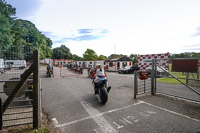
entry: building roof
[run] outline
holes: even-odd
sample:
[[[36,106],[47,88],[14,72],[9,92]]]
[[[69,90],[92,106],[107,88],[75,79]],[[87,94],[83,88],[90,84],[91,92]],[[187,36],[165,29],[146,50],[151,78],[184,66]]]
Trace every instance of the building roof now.
[[[121,57],[108,60],[105,61],[107,62],[111,62],[124,61],[132,61],[129,57],[125,56],[121,56]]]

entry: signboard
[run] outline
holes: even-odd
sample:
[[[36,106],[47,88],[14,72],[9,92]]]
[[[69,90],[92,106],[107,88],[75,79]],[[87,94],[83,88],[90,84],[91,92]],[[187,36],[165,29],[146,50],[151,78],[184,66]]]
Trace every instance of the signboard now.
[[[178,60],[172,60],[172,72],[186,72],[197,73],[198,69],[198,59],[180,59]]]
[[[145,70],[147,67],[151,67],[152,65],[152,59],[157,59],[157,64],[163,67],[168,70],[169,66],[169,53],[165,53],[161,54],[155,54],[139,55],[138,58],[138,66],[140,69],[141,70]]]
[[[145,80],[149,78],[148,74],[149,76],[149,71],[145,70],[141,70],[143,71],[140,71],[140,78],[139,76],[140,80]]]

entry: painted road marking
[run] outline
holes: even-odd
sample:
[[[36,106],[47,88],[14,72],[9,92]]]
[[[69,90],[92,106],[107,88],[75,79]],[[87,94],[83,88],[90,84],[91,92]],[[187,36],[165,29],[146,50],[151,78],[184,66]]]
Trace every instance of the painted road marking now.
[[[129,108],[134,106],[139,105],[143,103],[144,102],[140,101],[139,102],[126,106],[119,108],[113,109],[108,111],[93,115],[94,116],[90,116],[86,117],[76,120],[66,123],[62,124],[55,124],[56,127],[60,127],[69,126],[69,125],[84,121],[85,120],[91,119],[105,115],[111,113],[122,110]]]
[[[54,124],[54,126],[58,125],[58,122],[56,118],[52,118],[52,120]]]
[[[110,132],[114,133],[118,133],[118,131],[113,128],[106,120],[103,116],[98,116],[100,117],[93,117],[93,119],[95,122],[99,127],[100,128],[94,129],[93,130],[94,132],[99,133],[112,133]],[[84,108],[90,116],[94,116],[98,114],[100,114],[100,112],[96,109],[93,108],[91,104],[90,104],[85,101],[81,101],[81,103]]]
[[[112,113],[126,109],[130,108],[137,105],[144,104],[145,104],[163,111],[176,115],[192,120],[198,122],[200,122],[200,120],[193,118],[190,117],[173,111],[157,106],[140,100],[137,101],[139,102],[130,105],[119,108],[114,109],[100,113],[97,109],[95,109],[89,104],[84,101],[81,102],[81,103],[86,110],[90,116],[86,117],[63,124],[59,124],[57,120],[55,118],[51,120],[54,122],[56,128],[57,127],[63,127],[78,123],[79,122],[86,121],[84,120],[94,119],[97,124],[98,124],[100,128],[96,129],[93,129],[93,131],[97,133],[104,132],[117,132],[117,130],[116,129],[118,129],[122,128],[126,125],[131,125],[131,124],[139,122],[140,120],[136,118],[137,117],[131,115],[112,122],[112,124],[117,128],[115,129],[113,128],[110,125],[105,119],[103,116],[104,115]],[[144,117],[148,117],[154,114],[156,114],[156,112],[147,110],[149,111],[145,111],[139,112],[139,115]],[[103,127],[106,130],[102,130]],[[101,122],[98,122],[99,121]]]
[[[118,130],[125,127],[126,126],[132,125],[138,122],[140,122],[140,119],[136,118],[140,116],[147,117],[149,117],[154,114],[156,114],[156,112],[152,111],[142,111],[144,112],[139,112],[139,114],[136,114],[136,117],[132,115],[125,117],[119,119],[115,121],[113,121],[113,123],[116,127]]]
[[[183,117],[187,118],[194,121],[200,122],[200,120],[193,118],[190,117],[176,112],[170,110],[160,107],[157,106],[143,101],[139,100],[140,101],[143,103],[148,105],[159,109],[170,113],[173,114]]]

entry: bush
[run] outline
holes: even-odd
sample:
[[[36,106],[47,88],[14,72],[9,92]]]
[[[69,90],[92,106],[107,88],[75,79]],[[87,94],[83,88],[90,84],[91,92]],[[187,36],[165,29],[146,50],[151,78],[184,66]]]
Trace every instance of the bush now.
[[[42,128],[35,130],[34,133],[50,133],[50,130],[46,128]]]

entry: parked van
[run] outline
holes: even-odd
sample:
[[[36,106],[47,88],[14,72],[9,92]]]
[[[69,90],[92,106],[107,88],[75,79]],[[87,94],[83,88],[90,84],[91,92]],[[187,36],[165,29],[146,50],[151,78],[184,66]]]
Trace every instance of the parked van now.
[[[0,59],[0,69],[3,69],[4,67],[4,60],[2,59]]]
[[[17,68],[21,69],[26,68],[26,61],[24,60],[5,60],[4,62],[5,66],[8,66],[12,68]]]

